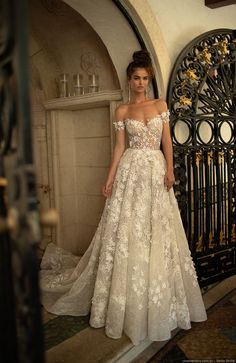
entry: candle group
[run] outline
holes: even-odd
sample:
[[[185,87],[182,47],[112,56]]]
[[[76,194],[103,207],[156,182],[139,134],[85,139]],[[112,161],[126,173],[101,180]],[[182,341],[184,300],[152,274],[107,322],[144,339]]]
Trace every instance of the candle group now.
[[[64,73],[60,75],[59,82],[59,97],[64,97],[77,96],[82,95],[86,93],[91,93],[99,91],[98,80],[98,75],[94,74],[89,75],[88,78],[88,84],[86,87],[83,83],[83,75],[78,73],[73,75],[73,81],[71,86],[70,83],[70,78],[68,73]]]

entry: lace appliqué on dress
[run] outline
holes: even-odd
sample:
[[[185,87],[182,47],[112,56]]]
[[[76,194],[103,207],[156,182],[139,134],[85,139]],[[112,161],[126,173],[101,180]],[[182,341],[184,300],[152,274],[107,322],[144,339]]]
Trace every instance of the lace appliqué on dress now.
[[[113,122],[114,127],[115,131],[117,131],[124,130],[125,128],[125,122],[121,120]]]
[[[85,315],[90,312],[90,326],[98,328],[105,326],[106,335],[113,338],[121,338],[123,330],[135,345],[147,337],[151,340],[168,340],[171,336],[171,331],[177,327],[187,329],[191,327],[190,321],[202,321],[207,318],[193,263],[190,253],[173,189],[167,191],[164,184],[164,177],[166,170],[166,161],[160,147],[162,132],[164,123],[169,121],[169,110],[144,122],[132,119],[114,122],[115,130],[127,130],[130,146],[125,150],[119,162],[113,186],[111,198],[107,198],[101,220],[92,241],[84,255],[78,262],[68,253],[64,254],[62,250],[49,248],[42,263],[42,271],[41,288],[43,292],[43,303],[47,310],[60,315]]]
[[[116,131],[127,129],[129,140],[129,147],[133,149],[142,149],[159,150],[160,148],[161,138],[162,134],[163,124],[169,122],[169,117],[170,113],[168,109],[167,111],[163,112],[145,120],[141,120],[130,118],[124,120],[120,120],[113,123]]]
[[[163,122],[167,123],[168,122],[169,122],[170,111],[168,109],[167,111],[160,114],[160,116]]]

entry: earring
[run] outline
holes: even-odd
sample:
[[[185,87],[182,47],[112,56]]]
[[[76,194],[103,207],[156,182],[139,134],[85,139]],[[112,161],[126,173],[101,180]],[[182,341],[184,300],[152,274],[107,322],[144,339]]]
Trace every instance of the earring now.
[[[150,93],[151,89],[149,84],[145,90],[145,99],[148,99],[150,97]]]
[[[130,82],[128,85],[128,103],[130,103],[131,93]]]

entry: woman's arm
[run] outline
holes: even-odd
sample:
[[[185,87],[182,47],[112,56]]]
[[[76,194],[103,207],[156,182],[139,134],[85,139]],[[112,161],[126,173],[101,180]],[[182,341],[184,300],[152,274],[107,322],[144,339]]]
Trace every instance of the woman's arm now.
[[[162,138],[162,142],[163,150],[165,156],[167,167],[167,171],[173,171],[173,151],[172,142],[171,138],[170,133],[169,123],[165,122],[163,124]]]
[[[110,166],[106,182],[102,189],[103,195],[106,197],[110,197],[112,193],[112,188],[116,173],[117,169],[120,159],[123,154],[125,150],[125,131],[124,129],[120,129],[116,131],[116,135],[115,146],[113,152],[112,160]],[[119,106],[115,113],[115,120],[120,121],[122,121],[124,117],[124,110],[122,106]]]
[[[167,119],[165,121],[165,118],[163,123],[162,138],[162,145],[164,154],[166,161],[167,169],[165,177],[165,184],[168,190],[172,187],[175,181],[173,163],[173,149],[171,135],[170,130],[169,123]],[[165,102],[161,100],[158,105],[159,107],[159,113],[167,112],[168,110],[166,102]]]

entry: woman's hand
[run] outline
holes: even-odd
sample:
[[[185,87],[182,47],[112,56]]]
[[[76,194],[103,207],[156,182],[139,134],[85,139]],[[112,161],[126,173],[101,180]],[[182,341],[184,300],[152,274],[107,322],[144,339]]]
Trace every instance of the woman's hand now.
[[[107,197],[111,197],[113,184],[113,180],[107,180],[106,184],[102,187],[102,193],[107,199]]]
[[[164,183],[167,189],[168,192],[174,184],[175,182],[175,177],[173,171],[169,170],[169,172],[167,169],[167,171],[164,178]]]

